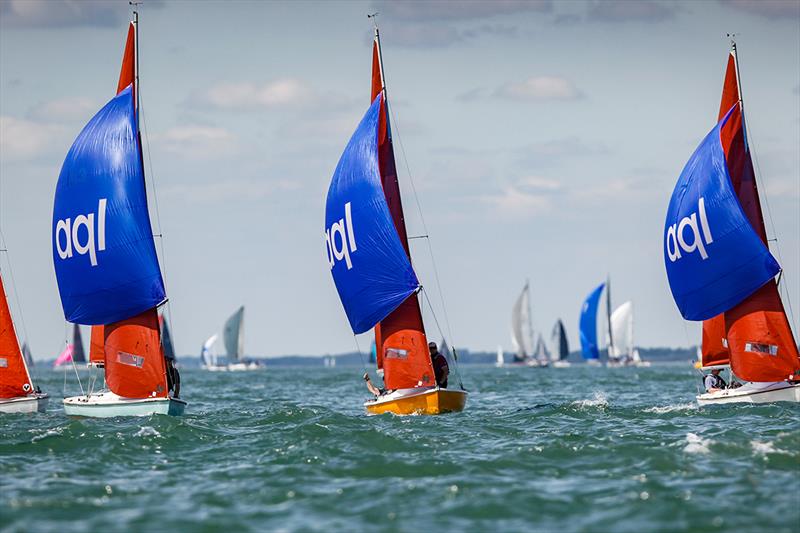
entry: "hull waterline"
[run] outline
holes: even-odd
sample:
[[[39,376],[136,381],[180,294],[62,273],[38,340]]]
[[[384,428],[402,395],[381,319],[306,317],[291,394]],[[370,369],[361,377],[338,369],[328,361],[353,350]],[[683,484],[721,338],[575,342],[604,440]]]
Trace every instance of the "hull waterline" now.
[[[378,414],[391,413],[399,415],[436,415],[451,412],[461,412],[465,408],[468,392],[461,390],[436,388],[401,389],[364,403],[364,407],[371,414]]]
[[[150,416],[156,414],[175,416],[182,415],[187,404],[184,400],[173,398],[152,398],[138,399],[121,397],[109,392],[65,398],[63,402],[65,413],[69,416],[103,418],[123,416]]]
[[[738,403],[754,403],[752,404],[784,402],[800,403],[800,383],[776,382],[774,383],[749,383],[737,389],[728,389],[700,395],[696,398],[700,406]]]
[[[49,402],[49,395],[42,393],[31,396],[20,397],[5,399],[0,399],[0,413],[24,413],[45,412]]]

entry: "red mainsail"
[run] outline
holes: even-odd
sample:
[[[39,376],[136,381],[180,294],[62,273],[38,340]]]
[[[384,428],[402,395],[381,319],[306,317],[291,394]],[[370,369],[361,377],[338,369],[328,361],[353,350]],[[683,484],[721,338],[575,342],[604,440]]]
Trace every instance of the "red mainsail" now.
[[[32,392],[32,384],[21,352],[8,305],[2,279],[0,276],[0,398],[8,398],[23,397]]]
[[[105,326],[104,331],[106,381],[110,390],[120,396],[130,398],[168,397],[165,363],[161,347],[157,311],[153,308],[133,317]]]
[[[724,336],[727,341],[727,351],[733,373],[743,380],[761,382],[781,381],[800,372],[800,361],[796,344],[775,281],[771,280],[738,305],[724,313]],[[734,189],[749,221],[764,243],[768,246],[764,221],[751,156],[747,142],[741,100],[735,47],[729,54],[719,114],[720,120],[734,105],[739,104],[720,133],[721,140]],[[703,324],[704,339],[703,348],[705,365],[706,341],[707,332],[710,340],[709,352],[719,336],[719,316]]]
[[[430,357],[418,299],[416,293],[410,296],[396,309],[375,327],[375,335],[378,367],[384,370],[384,383],[387,389],[396,389],[435,385],[434,374]],[[381,55],[379,35],[377,29],[373,47],[371,102],[383,91],[378,130],[378,151],[380,172],[384,194],[396,229],[407,254],[410,255],[390,130]]]

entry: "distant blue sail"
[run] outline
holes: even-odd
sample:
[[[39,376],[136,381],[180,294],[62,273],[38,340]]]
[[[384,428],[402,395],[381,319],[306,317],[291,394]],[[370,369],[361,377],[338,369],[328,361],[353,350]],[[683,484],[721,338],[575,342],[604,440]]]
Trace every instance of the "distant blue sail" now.
[[[327,196],[325,224],[328,262],[342,303],[354,333],[363,333],[383,319],[419,288],[419,283],[397,233],[385,199],[379,173],[377,149],[377,127],[382,95],[378,95],[363,118],[342,154],[332,179]]]
[[[165,301],[165,291],[156,253],[148,211],[143,169],[131,87],[127,87],[104,106],[81,131],[67,155],[62,167],[55,193],[52,228],[54,266],[65,318],[70,322],[82,324],[108,324],[136,315]]]
[[[369,362],[372,363],[376,363],[377,361],[377,348],[375,339],[374,338],[371,342],[370,349],[370,353]]]
[[[735,306],[775,276],[780,270],[780,266],[748,221],[732,185],[719,132],[730,116],[733,107],[704,139],[689,159],[676,185],[668,208],[665,225],[664,261],[671,290],[675,301],[683,317],[688,320],[703,320],[711,318]]]
[[[606,283],[602,283],[591,292],[584,302],[581,311],[579,325],[580,340],[583,358],[587,360],[595,360],[599,359],[599,353],[597,335],[597,313],[599,301]]]

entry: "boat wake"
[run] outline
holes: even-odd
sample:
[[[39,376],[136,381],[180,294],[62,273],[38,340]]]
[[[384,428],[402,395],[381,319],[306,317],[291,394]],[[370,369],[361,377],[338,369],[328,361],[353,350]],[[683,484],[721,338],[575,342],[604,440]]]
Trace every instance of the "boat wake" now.
[[[690,402],[683,404],[670,405],[662,406],[655,406],[644,409],[644,412],[652,413],[657,414],[662,414],[676,412],[692,411],[697,410],[699,406],[694,402]]]

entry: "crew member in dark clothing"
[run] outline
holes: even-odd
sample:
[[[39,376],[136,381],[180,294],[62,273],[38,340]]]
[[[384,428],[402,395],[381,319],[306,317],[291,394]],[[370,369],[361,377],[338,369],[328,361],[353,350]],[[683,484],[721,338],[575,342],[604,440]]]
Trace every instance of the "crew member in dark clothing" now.
[[[707,392],[716,392],[728,388],[728,385],[720,375],[721,369],[717,368],[712,370],[710,374],[706,375],[703,381],[706,391]]]
[[[167,357],[165,354],[165,361],[168,389],[168,390],[173,392],[173,398],[179,398],[180,390],[180,375],[175,365],[175,361],[173,357]]]
[[[437,343],[433,342],[428,343],[431,359],[437,385],[443,388],[447,388],[449,372],[449,368],[446,357],[438,351]]]

